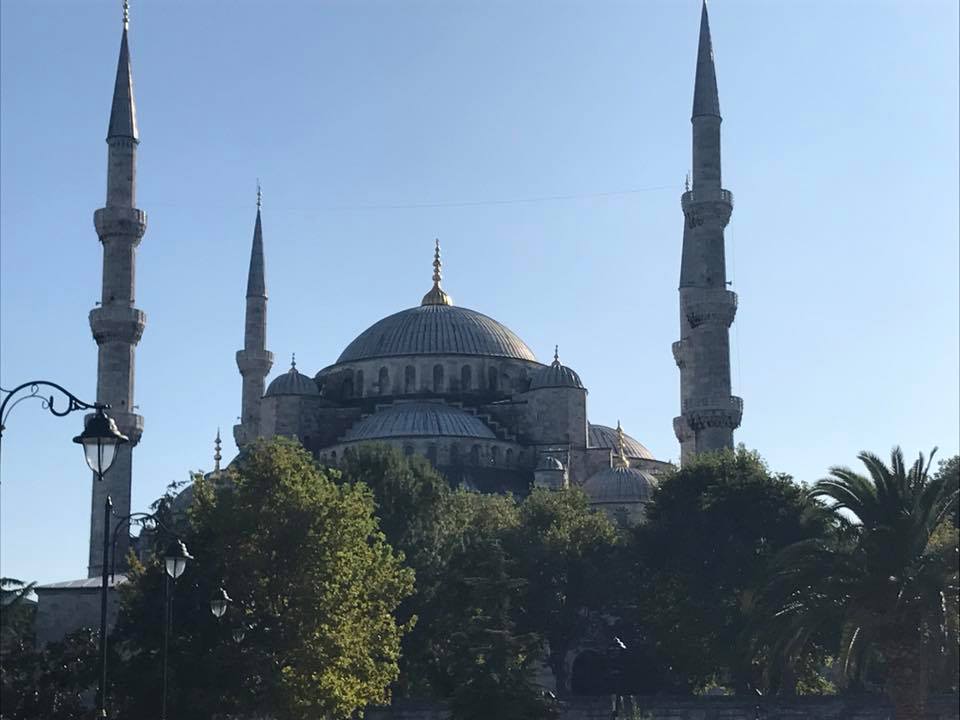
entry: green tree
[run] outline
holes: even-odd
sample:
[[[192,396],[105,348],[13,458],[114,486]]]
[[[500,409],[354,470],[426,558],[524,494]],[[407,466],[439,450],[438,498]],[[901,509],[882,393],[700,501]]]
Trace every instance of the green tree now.
[[[755,599],[755,589],[767,581],[773,559],[782,548],[819,533],[818,524],[805,519],[804,491],[786,475],[771,473],[759,456],[742,448],[701,455],[663,479],[648,510],[648,523],[638,528],[633,538],[635,602],[629,624],[646,629],[644,640],[653,645],[661,664],[692,690],[718,680],[742,693],[761,684],[761,674],[747,630]]]
[[[32,633],[31,629],[36,607],[35,602],[30,602],[30,597],[36,585],[35,582],[28,583],[12,578],[0,578],[0,656],[19,641],[30,641]]]
[[[612,591],[616,586],[617,530],[604,514],[592,511],[582,490],[571,489],[562,493],[536,489],[521,503],[519,523],[510,535],[511,555],[517,559],[519,573],[526,581],[523,594],[521,627],[524,631],[537,634],[546,640],[548,649],[547,660],[556,680],[558,695],[569,693],[568,656],[596,625],[598,614],[613,603]]]
[[[894,704],[897,720],[912,720],[923,717],[928,688],[938,664],[956,658],[958,573],[957,564],[957,533],[950,520],[957,503],[957,490],[946,473],[932,478],[922,455],[909,469],[899,448],[893,449],[889,468],[876,456],[865,451],[858,456],[869,473],[865,476],[845,467],[833,467],[829,477],[815,483],[809,496],[812,502],[826,501],[825,510],[833,522],[834,532],[822,538],[815,538],[787,547],[778,558],[778,571],[765,590],[763,602],[774,638],[777,657],[790,661],[803,651],[810,637],[825,627],[841,626],[841,668],[847,676],[858,677],[879,661],[886,667],[885,689]],[[956,665],[950,671],[955,679]]]
[[[184,540],[196,559],[176,585],[170,656],[170,716],[187,719],[236,712],[268,714],[281,720],[305,718],[347,718],[364,705],[389,701],[389,685],[396,679],[403,627],[393,616],[400,602],[412,592],[413,576],[379,531],[371,492],[363,484],[336,484],[299,445],[281,439],[258,444],[244,455],[229,480],[217,490],[198,480]],[[156,708],[165,575],[158,560],[146,566],[133,565],[116,634],[130,659],[123,667],[127,712],[145,714]],[[209,599],[223,585],[235,602],[219,623],[209,612]],[[236,630],[244,631],[242,643],[231,639]]]

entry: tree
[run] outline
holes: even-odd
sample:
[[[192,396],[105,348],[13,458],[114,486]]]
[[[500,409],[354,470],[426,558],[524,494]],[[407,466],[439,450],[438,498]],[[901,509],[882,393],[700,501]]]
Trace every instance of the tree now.
[[[786,475],[771,473],[760,457],[742,448],[701,455],[663,479],[648,510],[648,522],[638,528],[633,538],[633,570],[635,602],[629,624],[644,631],[628,648],[640,641],[653,645],[661,665],[692,690],[718,680],[743,693],[762,684],[758,658],[747,634],[757,588],[766,581],[774,557],[781,549],[818,533],[818,525],[805,517],[804,491]]]
[[[195,486],[196,496],[183,540],[196,558],[176,585],[173,631],[171,635],[170,716],[207,719],[224,713],[265,714],[280,718],[346,718],[369,703],[387,703],[390,683],[396,680],[401,638],[406,628],[393,617],[399,603],[412,592],[413,576],[379,531],[371,492],[363,484],[336,484],[299,445],[280,439],[256,444],[242,458],[232,476],[216,491],[201,479]],[[144,714],[156,706],[164,578],[159,560],[144,566],[133,564],[116,633],[130,659],[123,667],[127,712]],[[233,599],[232,607],[219,623],[210,615],[209,600],[221,585]],[[243,630],[242,643],[232,640],[233,630]]]
[[[617,530],[604,514],[592,511],[582,490],[571,489],[563,492],[536,489],[520,504],[520,522],[510,534],[510,552],[517,560],[520,575],[526,580],[522,603],[523,613],[520,625],[525,631],[537,634],[547,640],[548,662],[556,680],[558,695],[569,693],[569,653],[586,638],[597,622],[597,615],[612,603],[611,593],[616,584]]]
[[[35,602],[30,602],[30,596],[36,587],[36,582],[26,583],[16,578],[0,578],[0,656],[19,641],[25,641],[30,640],[32,622],[36,607]]]
[[[913,720],[923,717],[929,684],[938,663],[956,657],[958,592],[957,535],[951,519],[957,505],[957,492],[947,473],[931,477],[922,454],[910,468],[906,467],[900,448],[893,449],[889,468],[875,455],[863,451],[858,457],[868,470],[867,477],[845,467],[832,467],[829,477],[815,483],[809,496],[832,520],[834,532],[822,538],[813,538],[787,547],[777,559],[777,572],[765,590],[763,599],[778,657],[788,662],[804,649],[811,635],[825,627],[840,626],[841,668],[847,676],[857,677],[881,661],[886,668],[885,688],[893,703],[897,720]],[[950,671],[955,679],[956,665]]]

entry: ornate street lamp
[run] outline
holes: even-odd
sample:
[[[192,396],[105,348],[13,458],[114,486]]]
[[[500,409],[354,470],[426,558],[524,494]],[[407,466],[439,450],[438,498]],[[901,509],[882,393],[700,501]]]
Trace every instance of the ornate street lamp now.
[[[228,606],[232,601],[225,589],[220,587],[214,594],[210,602],[210,609],[212,614],[219,619],[227,612]]]
[[[168,666],[169,634],[172,621],[172,582],[181,576],[187,567],[188,561],[193,559],[183,542],[178,539],[170,544],[164,554],[165,578],[165,614],[163,652],[163,682],[161,720],[166,720],[167,691],[168,683]]]

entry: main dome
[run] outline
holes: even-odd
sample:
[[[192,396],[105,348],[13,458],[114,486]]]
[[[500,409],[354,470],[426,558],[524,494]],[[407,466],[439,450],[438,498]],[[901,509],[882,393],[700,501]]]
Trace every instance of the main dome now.
[[[502,357],[536,362],[536,357],[527,345],[511,330],[490,317],[466,308],[444,304],[427,304],[401,311],[385,318],[372,325],[349,344],[339,357],[336,363],[342,363],[374,358],[408,355],[472,355]]]

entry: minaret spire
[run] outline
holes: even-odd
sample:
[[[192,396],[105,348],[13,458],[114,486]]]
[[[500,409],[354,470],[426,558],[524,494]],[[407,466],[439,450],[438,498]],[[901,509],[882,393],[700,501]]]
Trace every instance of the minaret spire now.
[[[242,407],[240,424],[234,426],[234,436],[238,447],[242,448],[260,436],[261,402],[264,393],[266,376],[272,368],[273,354],[266,350],[266,331],[267,297],[265,282],[264,255],[261,214],[262,204],[262,191],[258,180],[257,187],[256,214],[247,283],[244,348],[237,353],[236,360],[242,379]]]
[[[124,2],[123,29],[106,141],[108,146],[107,189],[105,206],[94,212],[94,225],[103,249],[102,301],[89,313],[89,324],[98,347],[97,402],[111,405],[110,413],[121,432],[129,438],[129,443],[119,448],[113,464],[103,480],[93,479],[88,575],[94,577],[101,573],[103,541],[105,530],[102,508],[107,497],[111,498],[115,517],[129,516],[132,474],[132,451],[142,436],[143,418],[134,412],[135,352],[145,326],[145,314],[135,307],[135,280],[136,250],[146,230],[146,213],[136,208],[136,156],[139,139],[136,118],[128,34],[129,19],[128,6]],[[127,554],[127,535],[120,533],[114,553],[122,564]]]
[[[702,7],[692,115],[692,184],[687,185],[681,199],[685,221],[679,289],[681,317],[681,339],[673,345],[674,356],[681,373],[681,415],[674,419],[674,429],[681,446],[681,460],[686,461],[698,453],[733,447],[733,431],[741,424],[742,400],[731,394],[729,347],[729,328],[736,314],[738,296],[726,287],[724,230],[730,219],[733,207],[733,195],[721,185],[721,123],[716,74],[706,1]]]

